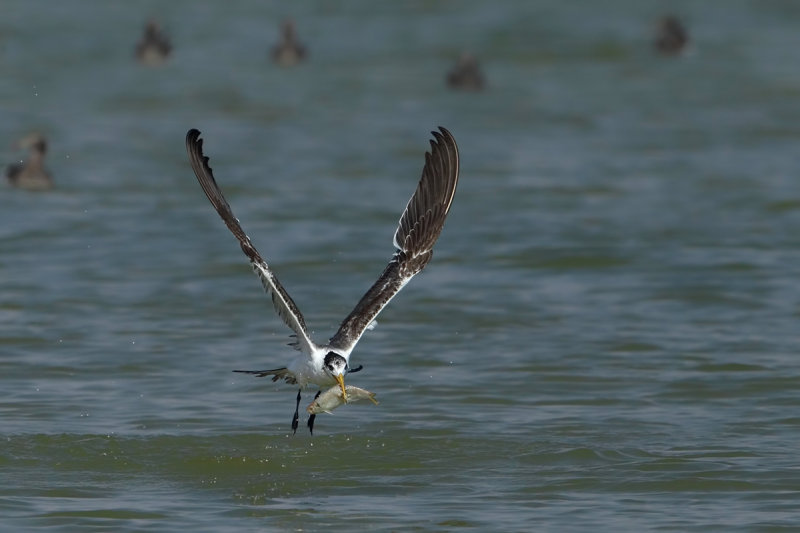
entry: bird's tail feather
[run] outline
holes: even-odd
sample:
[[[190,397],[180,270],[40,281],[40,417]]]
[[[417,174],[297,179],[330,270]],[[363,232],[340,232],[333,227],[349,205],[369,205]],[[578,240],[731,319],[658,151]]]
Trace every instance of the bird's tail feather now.
[[[267,370],[233,370],[233,372],[252,374],[258,377],[267,377],[272,376],[272,381],[275,382],[282,380],[290,384],[296,384],[297,381],[293,373],[284,367],[282,368]]]

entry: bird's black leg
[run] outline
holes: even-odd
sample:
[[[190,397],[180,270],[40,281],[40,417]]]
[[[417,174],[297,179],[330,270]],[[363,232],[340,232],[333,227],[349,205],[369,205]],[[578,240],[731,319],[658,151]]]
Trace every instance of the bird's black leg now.
[[[298,427],[299,421],[299,406],[301,399],[301,389],[299,389],[297,395],[297,400],[296,409],[293,417],[292,424],[293,434],[295,434]]]
[[[311,414],[309,417],[307,424],[311,434],[313,435],[313,428],[315,420],[316,414]],[[318,390],[314,398],[315,401],[320,395],[322,390]]]

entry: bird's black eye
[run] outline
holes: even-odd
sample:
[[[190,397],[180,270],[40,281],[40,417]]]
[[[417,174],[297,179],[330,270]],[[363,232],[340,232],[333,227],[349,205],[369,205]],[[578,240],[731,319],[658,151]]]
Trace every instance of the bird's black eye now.
[[[337,368],[340,368],[342,372],[347,364],[346,359],[341,355],[331,351],[327,353],[324,359],[323,363],[326,368],[333,373],[337,373]]]

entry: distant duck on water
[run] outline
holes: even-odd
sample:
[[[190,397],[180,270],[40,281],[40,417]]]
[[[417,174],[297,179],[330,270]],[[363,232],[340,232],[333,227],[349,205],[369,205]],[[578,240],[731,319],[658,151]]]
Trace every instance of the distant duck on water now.
[[[663,55],[678,55],[684,50],[689,40],[688,32],[678,18],[674,16],[669,15],[660,18],[657,24],[656,35],[654,45],[657,51]]]
[[[29,155],[26,161],[9,165],[6,170],[6,177],[11,185],[18,188],[35,191],[48,190],[53,188],[52,176],[44,166],[44,159],[47,147],[46,139],[40,133],[31,133],[16,143],[15,148],[29,150]]]
[[[446,82],[449,87],[454,89],[470,91],[480,91],[484,89],[485,85],[485,79],[477,60],[471,53],[464,52],[453,69],[446,74]]]
[[[274,62],[281,66],[287,67],[295,65],[305,59],[307,54],[306,47],[297,40],[294,24],[291,19],[286,19],[281,26],[281,37],[279,42],[271,48],[271,56]]]
[[[136,58],[141,63],[148,66],[157,66],[163,64],[167,59],[171,51],[172,47],[167,36],[162,30],[160,25],[156,19],[152,18],[147,21],[142,38],[137,44],[135,51]]]

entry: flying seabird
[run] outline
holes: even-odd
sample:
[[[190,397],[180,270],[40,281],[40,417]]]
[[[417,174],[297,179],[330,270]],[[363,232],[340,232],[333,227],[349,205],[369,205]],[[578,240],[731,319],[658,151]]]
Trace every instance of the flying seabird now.
[[[301,392],[308,384],[323,387],[340,386],[345,402],[347,398],[344,376],[361,368],[350,369],[349,361],[352,350],[380,312],[411,278],[422,270],[432,258],[433,247],[441,232],[452,203],[457,184],[459,171],[459,156],[455,140],[449,131],[440,126],[439,132],[432,132],[431,149],[425,156],[425,162],[418,185],[401,216],[393,241],[396,250],[383,272],[341,324],[335,335],[325,344],[317,344],[311,338],[300,310],[245,233],[218,185],[202,149],[203,142],[197,129],[188,130],[186,144],[192,168],[207,197],[229,229],[237,239],[268,294],[278,315],[294,333],[295,340],[289,344],[301,352],[285,367],[267,370],[251,371],[234,370],[262,377],[271,376],[273,382],[281,380],[299,387],[292,423],[293,433],[297,430]],[[309,430],[313,433],[315,415],[311,414],[308,421]]]
[[[29,158],[23,163],[15,163],[8,166],[6,170],[6,177],[12,186],[22,189],[39,191],[53,189],[53,179],[43,163],[47,148],[47,142],[42,134],[36,132],[28,135],[16,143],[16,148],[29,150]]]

